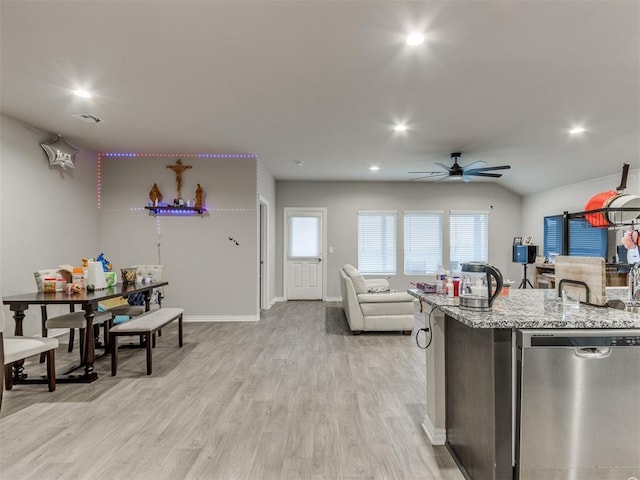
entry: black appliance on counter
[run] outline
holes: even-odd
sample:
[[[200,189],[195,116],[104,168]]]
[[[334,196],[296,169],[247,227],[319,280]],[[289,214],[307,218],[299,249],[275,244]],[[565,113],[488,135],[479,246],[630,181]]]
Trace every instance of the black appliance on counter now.
[[[535,245],[513,245],[512,256],[512,261],[515,263],[523,264],[524,276],[518,288],[527,288],[527,284],[532,288],[534,288],[531,282],[527,278],[527,265],[535,263],[538,247]]]

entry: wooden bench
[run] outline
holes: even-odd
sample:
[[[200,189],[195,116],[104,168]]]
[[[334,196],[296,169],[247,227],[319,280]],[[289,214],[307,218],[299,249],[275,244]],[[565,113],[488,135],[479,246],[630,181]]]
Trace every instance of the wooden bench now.
[[[111,328],[109,332],[111,351],[111,375],[115,376],[117,372],[118,350],[117,337],[122,336],[143,336],[145,339],[147,375],[152,374],[152,348],[155,347],[155,335],[159,330],[175,320],[178,320],[179,326],[179,346],[182,347],[183,343],[183,316],[184,310],[180,308],[162,308],[157,310],[151,311],[135,317],[128,321],[117,325]]]

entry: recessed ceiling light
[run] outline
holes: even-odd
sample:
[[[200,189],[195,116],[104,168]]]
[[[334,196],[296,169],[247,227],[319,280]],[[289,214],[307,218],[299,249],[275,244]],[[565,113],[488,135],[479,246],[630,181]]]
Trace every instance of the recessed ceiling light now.
[[[76,96],[78,96],[84,98],[92,98],[93,95],[89,92],[85,90],[81,89],[78,89],[73,92]]]
[[[425,40],[425,35],[421,33],[417,32],[413,32],[415,33],[412,33],[406,37],[406,44],[410,46],[417,46],[422,44]]]
[[[379,171],[379,167],[377,166],[371,166],[370,169],[372,171]]]
[[[395,126],[394,124],[393,130],[397,132],[406,132],[408,127],[404,124],[396,124]]]
[[[567,132],[571,135],[578,135],[582,134],[586,132],[586,128],[582,126],[576,126],[572,128]]]

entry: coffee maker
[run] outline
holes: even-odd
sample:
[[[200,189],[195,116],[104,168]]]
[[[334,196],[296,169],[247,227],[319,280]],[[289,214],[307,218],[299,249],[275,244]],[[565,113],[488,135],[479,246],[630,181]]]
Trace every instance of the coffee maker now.
[[[501,292],[503,285],[503,277],[500,271],[495,267],[486,263],[480,262],[468,262],[461,265],[460,303],[461,309],[478,310],[490,310],[494,300]]]

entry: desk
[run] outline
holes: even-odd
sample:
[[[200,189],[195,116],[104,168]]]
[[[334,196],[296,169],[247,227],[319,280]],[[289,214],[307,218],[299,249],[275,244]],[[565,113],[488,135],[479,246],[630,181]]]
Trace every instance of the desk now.
[[[548,288],[552,289],[555,288],[555,264],[547,263],[535,263],[534,268],[535,275],[534,276],[534,288]]]
[[[60,382],[87,383],[94,382],[98,377],[92,366],[95,360],[95,351],[93,327],[94,312],[98,309],[98,302],[120,296],[127,297],[135,293],[143,293],[145,297],[145,310],[149,311],[151,294],[154,288],[165,286],[169,282],[152,282],[154,283],[119,284],[105,289],[68,294],[64,292],[35,292],[4,297],[3,304],[8,305],[10,310],[14,312],[13,316],[15,323],[15,336],[23,336],[23,321],[25,316],[24,311],[28,309],[30,305],[80,305],[85,312],[87,323],[83,358],[84,374],[75,378],[60,379]],[[22,362],[17,362],[14,367],[14,377],[19,383],[25,376],[22,372]]]

